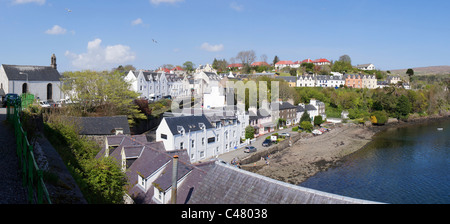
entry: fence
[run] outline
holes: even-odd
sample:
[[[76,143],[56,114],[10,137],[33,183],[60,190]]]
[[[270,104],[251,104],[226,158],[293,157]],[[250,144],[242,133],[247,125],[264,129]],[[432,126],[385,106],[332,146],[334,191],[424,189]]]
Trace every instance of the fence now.
[[[34,157],[33,147],[29,142],[27,138],[27,133],[23,129],[19,114],[22,108],[22,103],[19,97],[19,99],[13,101],[9,100],[7,102],[7,118],[8,122],[14,124],[14,129],[16,141],[17,148],[16,149],[19,160],[19,165],[21,169],[22,179],[23,185],[27,192],[27,197],[28,203],[32,203],[43,204],[45,199],[45,203],[52,204],[47,189],[43,180],[43,171],[39,169],[39,168]]]
[[[29,93],[25,93],[21,95],[21,106],[22,108],[26,108],[26,107],[34,102],[34,95]]]

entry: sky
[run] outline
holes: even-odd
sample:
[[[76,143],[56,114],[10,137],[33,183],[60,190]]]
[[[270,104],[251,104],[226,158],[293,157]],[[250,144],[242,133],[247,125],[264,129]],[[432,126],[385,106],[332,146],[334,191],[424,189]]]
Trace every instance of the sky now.
[[[59,72],[85,70],[108,70],[118,66],[130,64],[139,69],[155,69],[164,64],[180,65],[191,60],[196,66],[213,62],[214,58],[230,60],[241,51],[254,50],[259,62],[262,55],[266,55],[270,63],[276,55],[282,60],[297,60],[325,58],[329,60],[337,60],[344,54],[351,56],[353,65],[372,63],[379,69],[386,70],[428,66],[450,65],[450,0],[323,0],[319,1],[287,0],[130,0],[0,0],[0,64],[33,65],[50,65],[51,54],[56,54]]]

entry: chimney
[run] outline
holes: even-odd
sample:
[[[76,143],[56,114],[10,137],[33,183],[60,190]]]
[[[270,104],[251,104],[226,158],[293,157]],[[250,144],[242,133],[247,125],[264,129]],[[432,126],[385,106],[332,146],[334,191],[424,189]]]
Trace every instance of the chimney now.
[[[172,183],[172,187],[171,202],[172,204],[176,204],[177,196],[177,188],[178,170],[178,155],[175,155],[173,158]]]
[[[56,58],[55,54],[52,54],[51,59],[51,66],[53,69],[57,69]]]

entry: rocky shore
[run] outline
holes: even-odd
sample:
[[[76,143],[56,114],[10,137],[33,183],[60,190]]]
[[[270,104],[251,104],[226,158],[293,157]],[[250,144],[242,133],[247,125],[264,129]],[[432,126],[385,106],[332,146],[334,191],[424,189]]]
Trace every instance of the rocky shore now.
[[[353,153],[361,149],[370,142],[375,134],[385,129],[400,127],[422,123],[438,119],[450,119],[448,112],[446,115],[411,119],[408,122],[398,121],[394,119],[384,126],[358,125],[349,123],[335,125],[331,131],[318,136],[306,135],[301,138],[291,146],[270,156],[269,165],[263,161],[255,163],[245,168],[259,174],[285,182],[297,185],[319,172],[323,171],[338,164],[344,157]]]

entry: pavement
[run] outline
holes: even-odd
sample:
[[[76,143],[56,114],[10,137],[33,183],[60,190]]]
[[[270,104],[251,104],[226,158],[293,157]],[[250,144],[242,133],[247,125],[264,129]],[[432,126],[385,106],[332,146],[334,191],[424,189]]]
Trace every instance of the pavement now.
[[[20,172],[18,158],[16,152],[16,146],[13,128],[6,123],[6,108],[0,108],[0,204],[27,204],[26,192],[22,184],[22,176]]]
[[[251,146],[253,146],[257,148],[257,152],[265,151],[275,146],[275,144],[270,145],[272,146],[267,147],[263,147],[262,144],[266,137],[271,135],[275,133],[289,133],[291,137],[298,134],[298,132],[294,132],[293,133],[292,128],[286,128],[284,129],[269,133],[259,137],[253,142],[252,141]],[[242,147],[235,150],[219,155],[218,158],[219,159],[229,163],[235,158],[239,159],[237,160],[243,159],[251,155],[253,153],[245,153],[244,151],[245,147]]]

